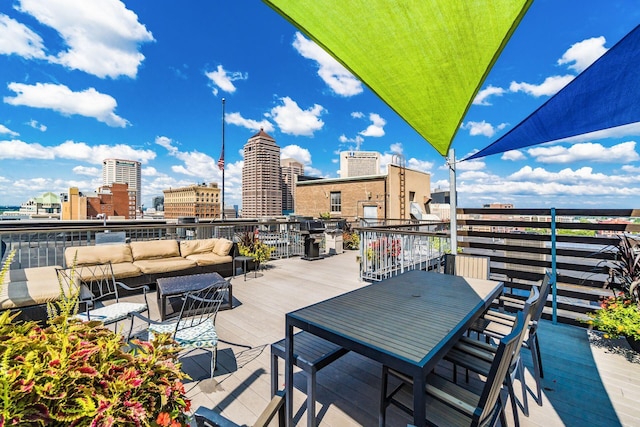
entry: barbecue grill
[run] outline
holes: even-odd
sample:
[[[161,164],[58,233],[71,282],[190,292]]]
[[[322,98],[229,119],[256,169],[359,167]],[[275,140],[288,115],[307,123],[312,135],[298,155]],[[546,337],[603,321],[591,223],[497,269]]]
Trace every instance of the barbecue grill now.
[[[320,259],[320,244],[324,236],[324,232],[326,228],[323,222],[318,220],[303,220],[300,224],[301,233],[304,237],[304,255],[302,258],[306,260],[313,260]]]

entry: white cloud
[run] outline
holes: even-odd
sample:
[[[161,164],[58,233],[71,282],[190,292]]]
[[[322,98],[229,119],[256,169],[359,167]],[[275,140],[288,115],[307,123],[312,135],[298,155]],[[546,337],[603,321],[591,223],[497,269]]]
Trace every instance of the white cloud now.
[[[126,127],[130,123],[114,113],[117,103],[113,97],[99,92],[92,88],[79,92],[73,92],[67,86],[48,83],[38,83],[34,85],[28,85],[14,82],[7,85],[9,89],[17,94],[15,97],[4,97],[4,102],[10,105],[49,109],[56,111],[64,115],[80,115],[94,118],[112,127]]]
[[[489,85],[488,87],[480,91],[476,96],[473,101],[473,105],[492,105],[487,99],[491,96],[502,96],[506,92],[504,88],[496,87]]]
[[[58,53],[56,57],[49,57],[49,61],[58,63],[71,69],[77,69],[101,78],[108,77],[114,78],[121,76],[136,77],[138,67],[145,58],[138,50],[138,46],[143,43],[154,41],[152,34],[139,22],[136,14],[130,10],[119,0],[49,0],[45,1],[35,0],[21,0],[18,10],[31,15],[41,23],[56,30],[69,49]]]
[[[205,76],[210,79],[213,85],[218,87],[213,87],[213,94],[216,95],[218,94],[218,88],[225,92],[230,93],[234,93],[236,90],[236,88],[232,81],[243,80],[248,80],[248,73],[236,72],[229,72],[225,70],[222,65],[218,65],[217,70],[209,72],[205,72]]]
[[[528,149],[527,153],[541,163],[567,163],[579,161],[586,161],[610,163],[628,163],[640,159],[640,155],[635,150],[636,141],[628,141],[608,147],[605,147],[598,143],[582,143],[576,144],[566,147],[560,145],[547,147],[536,147]]]
[[[6,134],[13,137],[19,136],[19,133],[13,131],[5,126],[1,124],[0,125],[0,134]]]
[[[516,161],[525,160],[527,157],[521,151],[517,150],[509,150],[511,151],[504,152],[501,157],[501,160],[505,160]]]
[[[188,152],[180,151],[175,142],[171,138],[164,136],[156,137],[155,143],[167,149],[169,155],[181,161],[183,164],[171,165],[171,170],[175,173],[192,177],[197,181],[210,182],[216,182],[221,173],[217,166],[217,160],[206,154],[200,152],[196,150]]]
[[[380,166],[381,168],[380,173],[387,173],[387,165],[394,163],[394,155],[403,155],[404,151],[403,143],[397,142],[391,144],[388,150],[380,155]],[[405,159],[405,166],[411,169],[427,173],[431,173],[433,166],[433,162],[426,161],[413,158]]]
[[[497,130],[501,130],[506,127],[506,123],[502,123],[495,127],[491,124],[483,120],[482,122],[478,122],[470,121],[460,127],[465,130],[469,130],[469,134],[472,136],[476,136],[481,135],[488,137],[494,136]]]
[[[325,110],[323,107],[317,104],[306,110],[302,110],[295,101],[288,97],[280,98],[282,105],[276,106],[271,110],[270,115],[283,133],[294,135],[313,136],[314,132],[320,130],[324,126],[324,122],[318,118]]]
[[[139,161],[144,164],[151,160],[155,159],[156,153],[151,150],[139,150],[124,144],[118,144],[113,146],[103,145],[98,145],[90,146],[83,142],[66,141],[58,146],[48,147],[55,155],[58,158],[72,159],[94,164],[102,164],[103,159],[114,158],[122,158]]]
[[[281,159],[291,158],[296,160],[307,166],[311,166],[311,154],[309,150],[301,147],[297,145],[289,145],[281,148]]]
[[[46,57],[43,41],[41,37],[26,26],[11,18],[4,14],[0,14],[0,54],[8,55],[15,54],[26,59],[30,59],[35,58],[42,59]]]
[[[548,76],[542,84],[538,85],[522,82],[519,83],[514,81],[510,84],[509,90],[512,92],[524,92],[535,97],[546,96],[552,96],[574,79],[576,77],[568,74],[563,76]]]
[[[139,161],[144,164],[156,157],[156,153],[150,150],[137,150],[128,145],[120,144],[112,146],[102,145],[90,146],[83,142],[66,141],[60,145],[54,146],[44,146],[38,143],[29,143],[18,140],[12,140],[10,141],[0,141],[0,159],[11,159],[15,160],[24,159],[44,159],[48,160],[61,159],[69,159],[81,161],[92,164],[102,164],[103,159],[112,158],[125,158]]]
[[[99,169],[95,167],[77,166],[72,169],[73,173],[77,174],[78,175],[84,175],[94,177],[101,177],[102,171],[102,169]]]
[[[352,118],[363,118],[364,116],[365,115],[361,112],[352,112],[351,115]]]
[[[141,169],[141,175],[145,177],[156,177],[161,175],[157,170],[156,168],[150,166]]]
[[[29,126],[33,128],[42,132],[44,132],[47,130],[47,126],[38,122],[37,120],[31,119],[30,121],[26,123]]]
[[[582,167],[575,170],[568,168],[563,169],[557,172],[552,172],[540,167],[534,168],[530,166],[526,166],[508,177],[509,180],[520,181],[529,181],[555,183],[563,184],[596,185],[615,185],[640,184],[640,176],[634,175],[609,175],[602,173],[594,173],[593,168],[589,167]]]
[[[622,169],[622,171],[629,173],[640,174],[640,167],[636,166],[628,165],[623,165],[621,169]]]
[[[629,124],[583,134],[567,138],[557,140],[554,142],[578,142],[591,141],[612,138],[623,138],[629,136],[636,136],[640,135],[640,122],[639,122]]]
[[[410,158],[406,163],[408,168],[415,170],[421,171],[427,173],[431,173],[432,170],[434,165],[433,162],[426,161],[413,158]]]
[[[275,128],[272,123],[267,120],[263,120],[259,121],[251,119],[244,119],[239,112],[231,113],[225,114],[225,122],[231,124],[243,127],[254,131],[258,131],[261,129],[268,133],[273,132]]]
[[[354,146],[349,147],[349,150],[361,151],[360,150],[361,147],[364,140],[363,136],[357,135],[353,138],[349,138],[345,136],[347,135],[342,134],[339,138],[340,143],[353,143],[356,145]]]
[[[486,163],[480,159],[476,159],[472,160],[466,161],[456,163],[456,171],[476,171],[484,169],[486,167]],[[445,166],[446,170],[449,168]]]
[[[318,74],[322,79],[336,94],[347,97],[356,95],[361,93],[363,89],[361,82],[357,79],[344,67],[315,43],[305,38],[301,33],[297,32],[292,46],[297,50],[299,54],[308,59],[315,61],[319,67]]]
[[[51,149],[42,145],[37,143],[31,144],[18,140],[12,140],[0,141],[0,159],[46,159],[51,160],[55,158],[55,156]]]
[[[605,37],[601,36],[600,37],[590,38],[574,44],[565,52],[561,58],[557,61],[558,65],[571,64],[567,67],[579,73],[589,66],[608,50],[603,46],[606,42]]]
[[[372,124],[368,126],[365,130],[360,132],[359,134],[366,137],[381,137],[385,135],[384,126],[386,125],[386,121],[379,115],[374,113],[370,113],[369,118],[371,120]]]

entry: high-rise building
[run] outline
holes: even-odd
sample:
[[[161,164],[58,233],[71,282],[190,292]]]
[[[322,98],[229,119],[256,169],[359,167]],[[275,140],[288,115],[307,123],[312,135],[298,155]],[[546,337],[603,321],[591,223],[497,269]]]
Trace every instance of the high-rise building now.
[[[295,186],[298,176],[304,174],[304,165],[296,160],[288,158],[281,160],[282,193],[282,210],[284,214],[293,213],[294,209],[295,190]]]
[[[282,194],[280,162],[280,147],[276,144],[275,140],[262,129],[250,138],[244,146],[244,164],[242,172],[242,216],[246,218],[271,217],[282,215]]]
[[[140,210],[142,201],[141,192],[141,163],[137,161],[117,159],[105,159],[103,162],[103,180],[103,186],[108,186],[114,183],[128,184],[128,191],[134,195],[137,202],[137,210]]]
[[[380,154],[377,152],[353,151],[344,151],[340,153],[340,177],[344,178],[362,176],[378,175],[380,172]]]
[[[211,183],[207,186],[205,183],[178,188],[172,188],[167,190],[163,190],[164,196],[164,217],[167,219],[176,219],[182,216],[213,219],[220,217],[220,189],[216,183]]]

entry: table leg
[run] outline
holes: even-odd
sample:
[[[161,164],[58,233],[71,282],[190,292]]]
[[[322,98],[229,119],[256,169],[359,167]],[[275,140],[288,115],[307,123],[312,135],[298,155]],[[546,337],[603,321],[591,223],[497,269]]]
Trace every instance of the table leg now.
[[[287,318],[286,323],[285,348],[285,402],[286,408],[285,425],[288,427],[293,427],[293,400],[292,396],[294,387],[293,386],[293,327]]]
[[[247,272],[248,264],[246,259],[244,260],[243,261],[243,267],[244,277],[244,281],[246,281],[247,276]]]
[[[418,373],[416,377],[415,374],[413,379],[414,409],[414,426],[418,427],[426,425],[425,401],[426,397],[425,386],[426,388],[426,378],[424,373]]]

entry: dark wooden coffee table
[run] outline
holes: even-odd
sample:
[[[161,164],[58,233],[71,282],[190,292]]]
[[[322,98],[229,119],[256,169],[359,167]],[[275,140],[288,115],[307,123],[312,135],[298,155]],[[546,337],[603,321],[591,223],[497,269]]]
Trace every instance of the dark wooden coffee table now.
[[[201,290],[213,284],[220,283],[221,285],[226,283],[226,280],[219,274],[215,272],[209,273],[172,277],[161,278],[157,280],[157,298],[162,322],[167,319],[167,305],[169,298],[183,295],[189,292]],[[233,300],[232,293],[232,284],[228,283],[228,299],[227,308],[232,309]]]

